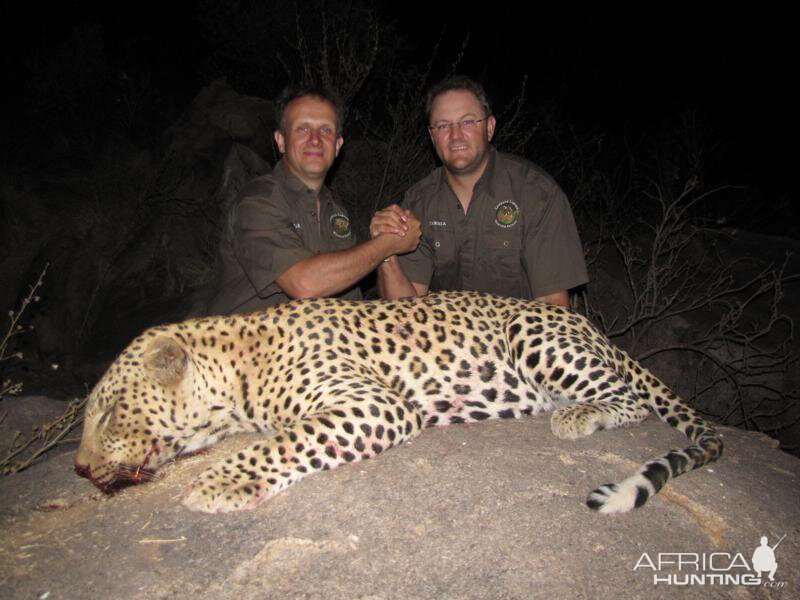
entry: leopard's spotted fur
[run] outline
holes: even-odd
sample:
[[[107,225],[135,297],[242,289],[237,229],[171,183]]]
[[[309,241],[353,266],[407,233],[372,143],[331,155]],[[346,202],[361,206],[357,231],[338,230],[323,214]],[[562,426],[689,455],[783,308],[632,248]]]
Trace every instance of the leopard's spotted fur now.
[[[589,495],[587,505],[602,512],[622,512],[642,505],[670,479],[719,458],[723,446],[717,433],[646,369],[609,343],[585,318],[560,307],[472,292],[448,292],[395,301],[353,302],[330,299],[296,301],[255,314],[205,318],[149,329],[121,354],[93,390],[87,405],[83,438],[76,459],[76,469],[106,491],[124,480],[140,479],[174,457],[206,447],[222,437],[237,432],[274,432],[204,472],[189,489],[183,503],[191,509],[212,512],[251,508],[310,473],[371,457],[414,437],[427,426],[516,417],[553,409],[552,432],[561,438],[576,438],[596,431],[641,422],[651,412],[686,434],[694,444],[650,462],[622,483],[602,486]]]

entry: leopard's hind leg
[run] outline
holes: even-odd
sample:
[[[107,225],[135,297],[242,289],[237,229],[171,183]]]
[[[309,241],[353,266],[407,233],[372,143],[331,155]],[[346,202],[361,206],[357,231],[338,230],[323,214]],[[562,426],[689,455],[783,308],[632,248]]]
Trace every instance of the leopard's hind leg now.
[[[662,420],[687,435],[694,444],[681,450],[672,450],[660,458],[647,463],[634,475],[617,484],[607,484],[593,491],[585,501],[590,508],[604,513],[625,512],[643,505],[671,479],[720,458],[723,447],[722,440],[712,426],[701,418],[667,387],[647,370],[591,327],[583,317],[567,313],[561,309],[549,309],[546,316],[548,323],[539,315],[521,315],[510,320],[507,332],[510,348],[519,373],[531,385],[544,390],[554,398],[576,403],[556,410],[551,419],[551,428],[556,435],[563,438],[573,438],[588,435],[597,430],[641,422],[652,411]]]
[[[558,307],[546,307],[546,320],[537,314],[531,315],[521,314],[511,319],[506,330],[513,361],[521,378],[530,386],[542,391],[553,400],[553,406],[557,407],[551,418],[551,429],[558,438],[572,439],[587,436],[598,430],[609,429],[642,422],[650,413],[645,402],[618,373],[611,360],[615,351],[583,318]]]
[[[551,431],[558,437],[564,439],[574,439],[590,435],[596,431],[638,424],[647,418],[650,413],[647,407],[635,393],[614,372],[607,372],[602,386],[603,390],[588,397],[572,396],[576,403],[558,409],[551,415]]]

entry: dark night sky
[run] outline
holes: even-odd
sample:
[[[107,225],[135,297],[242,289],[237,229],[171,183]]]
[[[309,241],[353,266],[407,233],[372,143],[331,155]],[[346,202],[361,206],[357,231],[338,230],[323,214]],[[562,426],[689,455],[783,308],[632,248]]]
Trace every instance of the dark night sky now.
[[[701,14],[670,5],[671,14],[588,14],[577,11],[548,13],[537,7],[526,16],[495,2],[482,10],[447,4],[387,2],[378,10],[408,38],[411,55],[423,62],[444,31],[440,55],[451,61],[468,31],[471,37],[462,65],[465,72],[482,80],[497,100],[515,90],[523,74],[527,74],[532,99],[557,102],[565,117],[582,131],[643,132],[660,124],[665,116],[689,109],[697,110],[720,141],[720,181],[755,185],[771,196],[793,193],[797,179],[794,167],[798,96],[794,89],[795,51],[790,18],[785,14]],[[94,22],[102,25],[109,52],[130,57],[153,73],[154,83],[187,100],[205,83],[194,67],[208,51],[192,13],[195,3],[188,0],[165,3],[131,2],[78,2],[25,4],[3,1],[4,70],[23,90],[27,73],[20,59],[32,51],[47,52],[75,23]]]
[[[472,54],[468,50],[466,65],[496,91],[508,81],[515,86],[521,73],[528,74],[532,93],[546,99],[555,99],[569,121],[584,131],[596,130],[615,133],[653,131],[668,116],[695,110],[719,140],[719,177],[726,183],[760,185],[769,194],[781,195],[795,191],[795,141],[799,132],[797,112],[799,97],[795,84],[797,44],[791,18],[777,13],[707,14],[673,8],[674,14],[654,16],[642,14],[545,14],[520,19],[509,10],[488,11],[478,27],[465,20],[449,20],[450,32],[471,31]],[[414,16],[401,17],[402,28],[413,32]]]

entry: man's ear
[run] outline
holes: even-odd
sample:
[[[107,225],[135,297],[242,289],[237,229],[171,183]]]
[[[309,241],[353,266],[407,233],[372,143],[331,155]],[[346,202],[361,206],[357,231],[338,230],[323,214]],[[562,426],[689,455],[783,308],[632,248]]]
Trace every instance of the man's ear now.
[[[335,150],[335,156],[338,156],[339,153],[341,148],[342,147],[344,142],[343,137],[339,136],[336,141]]]
[[[487,138],[490,142],[492,139],[495,131],[496,123],[496,118],[492,115],[487,118]]]
[[[277,130],[274,133],[274,139],[278,147],[280,154],[285,154],[285,140],[284,136],[281,131]]]

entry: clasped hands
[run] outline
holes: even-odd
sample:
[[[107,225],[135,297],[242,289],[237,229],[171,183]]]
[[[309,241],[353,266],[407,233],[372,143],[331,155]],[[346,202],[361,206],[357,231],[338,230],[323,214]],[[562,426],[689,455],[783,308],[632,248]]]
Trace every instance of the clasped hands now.
[[[370,223],[369,230],[372,239],[382,238],[388,245],[389,255],[398,254],[404,254],[415,250],[421,238],[421,223],[411,212],[393,204],[375,213]]]

